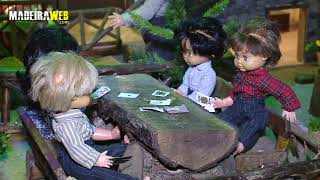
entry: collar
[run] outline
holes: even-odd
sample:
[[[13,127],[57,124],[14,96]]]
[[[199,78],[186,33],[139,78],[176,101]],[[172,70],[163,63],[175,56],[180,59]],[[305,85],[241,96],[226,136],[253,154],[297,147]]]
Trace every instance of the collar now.
[[[196,68],[198,71],[202,71],[208,69],[208,68],[212,68],[210,59],[209,61],[199,64],[195,66],[191,66],[192,68]]]
[[[260,76],[264,75],[268,73],[266,69],[262,67],[260,68],[258,68],[258,69],[246,72],[248,74],[254,76]]]
[[[72,117],[78,117],[83,116],[83,113],[78,109],[71,109],[65,112],[59,113],[53,115],[54,117],[54,119],[58,120],[56,121],[67,119],[65,118]]]

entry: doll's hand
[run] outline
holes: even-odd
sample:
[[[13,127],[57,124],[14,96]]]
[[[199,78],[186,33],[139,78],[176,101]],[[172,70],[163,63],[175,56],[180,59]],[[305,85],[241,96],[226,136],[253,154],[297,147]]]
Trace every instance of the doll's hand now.
[[[222,108],[230,106],[233,104],[233,100],[229,97],[228,97],[224,99],[222,99],[215,97],[211,102],[212,105],[216,108]]]
[[[112,15],[108,17],[109,21],[108,19],[108,24],[114,28],[121,27],[119,26],[124,26],[125,24],[124,18],[119,14],[114,12],[113,15]]]
[[[244,151],[244,147],[243,143],[239,142],[237,147],[233,154],[233,156],[235,156],[239,154]]]
[[[111,133],[112,135],[112,139],[120,139],[120,131],[118,126],[116,126],[116,127],[112,129]]]
[[[296,114],[293,110],[293,112],[289,112],[285,110],[283,110],[282,115],[284,117],[289,121],[291,122],[295,122],[296,120]]]
[[[107,151],[103,151],[105,152],[101,153],[98,159],[95,164],[95,166],[102,167],[110,168],[111,165],[112,167],[113,161],[109,159],[113,158],[110,156],[108,156],[106,155]]]
[[[130,144],[130,140],[128,136],[128,135],[125,134],[124,137],[124,144]]]

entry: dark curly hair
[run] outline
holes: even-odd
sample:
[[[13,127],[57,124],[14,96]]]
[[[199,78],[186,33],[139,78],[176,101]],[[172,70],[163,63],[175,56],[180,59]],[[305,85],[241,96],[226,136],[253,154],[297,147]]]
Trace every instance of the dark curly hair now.
[[[256,56],[266,57],[268,58],[265,65],[269,65],[273,66],[277,64],[282,55],[279,46],[281,38],[279,29],[278,29],[276,24],[268,20],[262,19],[255,19],[257,20],[252,20],[248,22],[243,26],[241,26],[239,30],[230,38],[227,41],[228,46],[232,48],[235,51],[241,51],[248,52]]]
[[[45,55],[53,51],[57,51],[61,52],[72,51],[76,53],[80,53],[80,48],[78,43],[76,39],[64,29],[60,27],[51,27],[47,28],[38,29],[31,34],[28,40],[23,56],[23,62],[26,70],[24,80],[22,84],[22,88],[25,92],[27,94],[30,88],[31,81],[30,72],[31,67],[37,60],[40,56]]]
[[[201,17],[195,18],[187,19],[181,22],[180,27],[175,34],[177,39],[181,42],[181,48],[185,50],[187,40],[189,40],[193,53],[201,56],[205,56],[209,57],[213,55],[217,59],[221,58],[225,52],[225,44],[226,34],[223,29],[221,23],[217,19],[210,17]]]

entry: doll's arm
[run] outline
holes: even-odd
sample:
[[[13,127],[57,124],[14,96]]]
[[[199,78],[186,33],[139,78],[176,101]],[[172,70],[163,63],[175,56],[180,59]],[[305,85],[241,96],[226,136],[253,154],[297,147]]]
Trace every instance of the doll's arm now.
[[[100,153],[90,146],[84,143],[84,140],[80,134],[78,129],[79,129],[78,123],[74,122],[73,122],[62,124],[57,128],[56,132],[55,130],[58,139],[60,139],[65,148],[72,159],[79,164],[84,167],[90,169],[94,166],[100,155]]]
[[[184,75],[182,84],[179,86],[176,92],[181,95],[186,96],[188,91],[189,83],[190,72],[191,72],[190,68],[188,68],[188,69],[185,73],[185,75]]]
[[[120,139],[120,131],[118,127],[117,126],[111,130],[100,128],[96,128],[96,130],[94,134],[92,136],[93,140],[98,141],[103,141],[115,139]]]
[[[267,74],[265,78],[258,83],[257,82],[259,89],[272,95],[278,100],[280,101],[282,105],[282,109],[283,109],[288,112],[292,112],[299,108],[300,108],[300,102],[295,93],[290,87],[281,81],[273,78],[272,77],[270,74]]]
[[[233,100],[229,95],[228,97],[223,99],[217,98],[217,97],[212,100],[211,102],[215,108],[223,108],[231,106],[233,104]]]
[[[92,98],[91,100],[90,96],[79,96],[81,97],[76,97],[75,100],[74,99],[71,103],[71,108],[81,108],[86,107],[92,103]]]

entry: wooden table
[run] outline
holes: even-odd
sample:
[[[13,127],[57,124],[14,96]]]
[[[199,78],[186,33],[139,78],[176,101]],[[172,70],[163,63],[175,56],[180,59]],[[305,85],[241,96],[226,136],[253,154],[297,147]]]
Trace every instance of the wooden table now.
[[[173,169],[180,168],[185,168],[197,171],[202,171],[210,168],[222,159],[231,153],[238,141],[238,134],[235,129],[206,111],[190,100],[182,96],[176,94],[169,88],[150,76],[143,74],[134,74],[130,75],[106,76],[100,76],[99,81],[99,85],[108,85],[112,91],[98,100],[98,115],[103,118],[112,117],[125,132],[130,134],[140,141],[142,145],[166,166]],[[156,112],[140,112],[139,107],[149,106],[149,100],[154,99],[166,99],[169,98],[173,99],[171,106],[173,106],[185,104],[190,112],[182,114],[172,114]],[[136,99],[120,98],[116,96],[121,92],[127,92],[140,94]],[[151,95],[156,89],[161,90],[168,91],[171,93],[166,97],[156,97]]]

